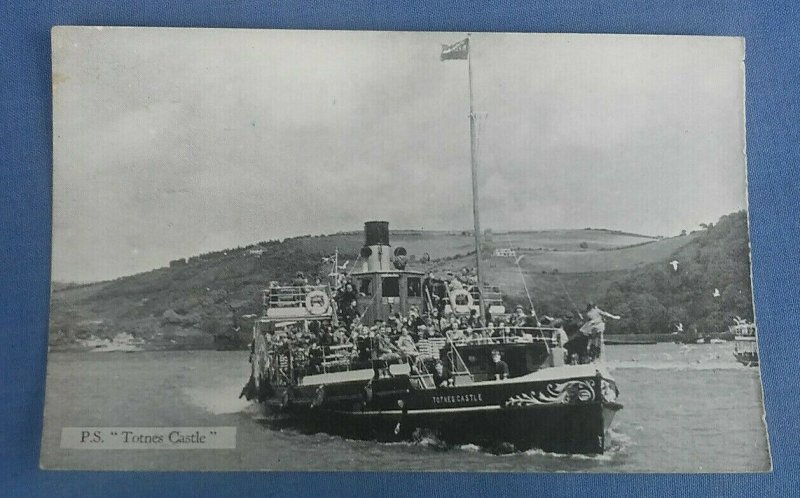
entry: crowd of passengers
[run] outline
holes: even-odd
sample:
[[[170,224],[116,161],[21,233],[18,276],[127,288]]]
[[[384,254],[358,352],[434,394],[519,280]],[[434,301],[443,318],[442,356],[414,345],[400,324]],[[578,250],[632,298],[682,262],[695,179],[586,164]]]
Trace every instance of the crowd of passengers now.
[[[357,306],[358,296],[352,283],[344,280],[332,295],[337,309],[337,318],[332,321],[311,321],[281,329],[265,336],[266,346],[301,351],[309,360],[312,370],[319,370],[325,357],[333,352],[350,353],[353,360],[366,362],[378,360],[385,364],[397,362],[407,362],[413,366],[430,359],[437,360],[440,350],[450,342],[456,345],[471,344],[489,344],[505,342],[531,342],[545,339],[551,346],[564,348],[566,364],[578,364],[591,362],[599,356],[605,318],[620,318],[601,310],[590,302],[583,313],[577,316],[567,313],[558,318],[526,314],[522,306],[517,306],[512,314],[501,317],[482,316],[473,308],[468,315],[453,313],[445,299],[428,299],[423,311],[413,305],[407,314],[396,313],[385,321],[377,320],[372,326],[362,325]],[[443,281],[451,290],[470,286],[470,273],[465,269],[461,275],[448,274],[449,280]],[[299,274],[293,285],[304,285],[308,282]],[[430,274],[423,285],[434,285],[434,276]]]

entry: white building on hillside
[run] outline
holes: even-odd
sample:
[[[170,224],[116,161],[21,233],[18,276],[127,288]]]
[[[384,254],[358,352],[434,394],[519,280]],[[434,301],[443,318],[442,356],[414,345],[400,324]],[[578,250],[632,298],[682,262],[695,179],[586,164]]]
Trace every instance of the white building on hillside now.
[[[509,248],[497,248],[494,252],[494,256],[497,257],[516,257],[516,253],[513,249]]]

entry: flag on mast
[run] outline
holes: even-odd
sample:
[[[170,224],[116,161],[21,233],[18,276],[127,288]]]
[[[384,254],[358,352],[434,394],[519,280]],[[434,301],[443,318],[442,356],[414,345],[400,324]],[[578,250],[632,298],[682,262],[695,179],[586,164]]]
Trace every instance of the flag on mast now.
[[[442,45],[442,51],[440,57],[441,61],[450,60],[465,60],[468,58],[469,48],[469,38],[466,38],[451,45]]]

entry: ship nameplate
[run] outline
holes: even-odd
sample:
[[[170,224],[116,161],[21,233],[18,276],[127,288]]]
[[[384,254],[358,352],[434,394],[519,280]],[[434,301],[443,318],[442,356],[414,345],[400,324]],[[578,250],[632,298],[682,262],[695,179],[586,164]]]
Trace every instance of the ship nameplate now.
[[[468,394],[460,394],[446,395],[432,396],[431,399],[434,405],[453,405],[469,403],[483,402],[483,398],[481,393],[470,393]]]

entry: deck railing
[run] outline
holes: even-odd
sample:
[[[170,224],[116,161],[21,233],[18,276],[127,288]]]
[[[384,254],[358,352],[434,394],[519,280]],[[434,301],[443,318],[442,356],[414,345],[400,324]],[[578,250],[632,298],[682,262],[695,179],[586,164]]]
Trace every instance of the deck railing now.
[[[326,296],[330,296],[329,286],[325,285],[303,285],[301,286],[273,286],[263,291],[263,303],[265,307],[300,307],[305,308],[307,295],[314,291],[322,291]]]
[[[485,327],[472,329],[472,333],[490,331],[492,335],[488,336],[456,338],[449,337],[456,345],[471,344],[501,344],[520,343],[543,342],[551,347],[555,345],[557,341],[553,336],[555,332],[560,329],[549,327],[504,326],[506,327]]]

